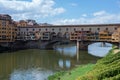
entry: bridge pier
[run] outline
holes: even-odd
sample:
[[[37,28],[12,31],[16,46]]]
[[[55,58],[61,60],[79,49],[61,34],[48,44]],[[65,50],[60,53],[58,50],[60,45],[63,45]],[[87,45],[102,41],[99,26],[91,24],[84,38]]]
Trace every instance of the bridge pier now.
[[[104,43],[103,41],[101,44],[101,47],[105,47],[106,45],[105,41]]]
[[[77,40],[76,52],[77,57],[77,61],[79,61],[79,50],[80,44],[79,46],[79,41]]]

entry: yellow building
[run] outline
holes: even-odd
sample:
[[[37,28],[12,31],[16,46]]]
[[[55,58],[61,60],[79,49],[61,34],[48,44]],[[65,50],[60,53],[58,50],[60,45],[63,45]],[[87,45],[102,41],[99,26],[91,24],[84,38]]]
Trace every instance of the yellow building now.
[[[113,32],[112,37],[112,42],[119,42],[120,40],[120,28],[117,29],[117,30]]]
[[[109,31],[105,30],[104,31],[100,31],[99,34],[99,40],[102,41],[111,41],[112,36],[110,35],[112,35]]]
[[[0,42],[14,42],[16,38],[16,33],[17,31],[15,23],[12,21],[11,16],[7,15],[4,15],[0,14]]]
[[[86,36],[92,32],[89,31],[76,31],[70,34],[70,40],[88,40],[88,36]],[[90,36],[89,35],[89,37],[90,37]]]

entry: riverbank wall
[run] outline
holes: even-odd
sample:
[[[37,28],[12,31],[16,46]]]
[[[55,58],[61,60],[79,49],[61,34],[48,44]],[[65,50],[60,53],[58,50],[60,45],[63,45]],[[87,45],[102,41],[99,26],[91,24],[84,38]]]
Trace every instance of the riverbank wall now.
[[[28,41],[17,41],[9,43],[0,43],[0,52],[9,51],[23,50],[26,49],[42,49],[40,50],[45,49],[54,49],[54,45],[57,43],[64,44],[68,43],[67,44],[71,42],[69,41],[65,42],[67,41],[48,41],[34,40],[30,40]]]

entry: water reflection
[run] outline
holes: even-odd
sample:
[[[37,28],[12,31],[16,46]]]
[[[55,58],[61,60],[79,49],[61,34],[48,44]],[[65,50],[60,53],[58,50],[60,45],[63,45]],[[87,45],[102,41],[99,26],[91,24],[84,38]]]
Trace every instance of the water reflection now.
[[[105,47],[101,47],[101,44],[103,43],[95,43],[88,46],[88,53],[89,53],[95,56],[103,57],[108,53],[111,48],[112,50],[112,44],[106,43],[105,42]]]
[[[71,44],[69,45],[60,45],[56,47],[56,49],[59,53],[64,55],[67,56],[73,57],[76,56],[76,45],[75,44]]]
[[[35,69],[21,70],[15,70],[10,76],[10,80],[47,80],[47,78],[48,76],[53,74],[53,72],[49,70],[45,70],[41,69],[37,68],[39,69]]]
[[[96,61],[100,58],[89,54],[88,53],[87,51],[80,51],[79,54],[79,62],[77,62],[76,55],[76,48],[75,44],[73,45],[69,44],[71,45],[61,45],[56,48],[56,50],[40,50],[36,49],[24,50],[8,53],[4,53],[0,54],[0,80],[32,80],[43,80],[46,79],[47,76],[53,74],[55,71],[68,70],[72,68],[76,65],[91,63],[96,63]],[[42,76],[42,79],[41,78]]]
[[[64,68],[69,69],[71,67],[71,63],[70,60],[66,60],[60,59],[58,63],[60,68]]]

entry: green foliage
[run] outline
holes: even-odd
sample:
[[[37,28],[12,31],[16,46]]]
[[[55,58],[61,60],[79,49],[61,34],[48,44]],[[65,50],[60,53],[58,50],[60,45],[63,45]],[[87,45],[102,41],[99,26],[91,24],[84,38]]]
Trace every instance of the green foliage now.
[[[118,54],[113,54],[113,50],[115,50],[114,49],[110,50],[109,54],[105,57],[97,62],[93,70],[83,76],[79,76],[76,80],[120,80],[120,52],[116,53]]]
[[[86,65],[77,67],[78,68],[73,69],[70,71],[71,73],[70,75],[68,74],[69,72],[63,72],[63,73],[61,72],[57,73],[54,75],[49,77],[49,80],[60,80],[58,79],[63,80],[120,80],[120,52],[119,52],[115,54],[113,54],[114,51],[112,50],[116,49],[115,47],[111,50],[110,50],[107,56],[99,60],[95,65],[91,64]]]
[[[59,77],[65,74],[65,72],[63,71],[59,71],[61,72],[58,72],[53,75],[48,77],[48,80],[57,80],[59,78],[61,78]]]
[[[87,73],[89,71],[93,69],[94,65],[95,64],[89,64],[85,65],[82,65],[75,68],[69,71],[63,72],[59,72],[49,77],[48,76],[48,80],[60,80],[58,79],[63,80],[75,80],[76,78],[77,77],[81,75],[83,75]]]

